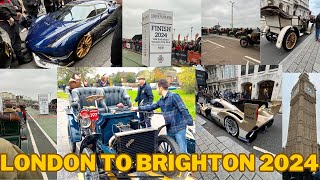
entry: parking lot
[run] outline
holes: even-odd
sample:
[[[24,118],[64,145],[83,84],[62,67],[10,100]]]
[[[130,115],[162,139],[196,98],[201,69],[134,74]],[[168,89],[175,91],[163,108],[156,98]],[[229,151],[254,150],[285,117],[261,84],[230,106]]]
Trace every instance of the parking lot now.
[[[226,65],[232,65],[249,64],[253,65],[254,64],[260,64],[260,50],[259,46],[250,46],[250,45],[246,48],[242,48],[240,44],[240,39],[238,39],[221,35],[222,36],[215,35],[211,35],[203,37],[202,44],[202,64],[205,65],[221,64]]]

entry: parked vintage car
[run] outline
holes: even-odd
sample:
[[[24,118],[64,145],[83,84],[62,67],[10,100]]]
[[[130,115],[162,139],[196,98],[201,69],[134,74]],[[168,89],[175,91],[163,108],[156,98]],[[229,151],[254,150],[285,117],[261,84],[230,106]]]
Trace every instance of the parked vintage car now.
[[[311,34],[314,27],[313,21],[309,19],[304,19],[299,16],[292,16],[288,14],[278,7],[273,5],[269,6],[261,7],[261,15],[265,17],[266,26],[263,31],[263,35],[265,35],[267,40],[271,42],[276,42],[276,48],[282,48],[287,51],[293,50],[296,45],[299,38],[300,37],[305,34]]]
[[[0,114],[0,137],[5,139],[9,141],[13,144],[17,146],[25,153],[29,153],[28,148],[27,131],[27,127],[26,122],[23,118],[22,112],[17,113],[17,114],[5,112],[2,113],[4,114]]]
[[[274,116],[268,109],[268,103],[259,101],[252,101],[250,100],[240,101],[235,105],[223,99],[212,99],[210,103],[204,104],[206,103],[197,103],[197,113],[204,116],[210,120],[225,128],[227,132],[231,135],[247,142],[251,142],[255,140],[259,129],[265,129],[271,126],[274,120],[273,118]],[[246,103],[259,104],[258,117],[256,122],[249,121],[244,118],[244,104]]]
[[[98,25],[110,15],[117,8],[113,5],[109,5],[106,1],[100,0],[89,1],[85,0],[78,0],[76,1],[72,1],[56,12],[39,17],[30,27],[26,40],[26,46],[31,53],[36,63],[39,67],[48,68],[59,66],[70,66],[77,60],[84,58],[90,51],[91,47],[114,30],[114,25],[104,30],[93,35],[93,37],[85,36],[88,32]]]
[[[260,29],[258,28],[254,30],[249,34],[248,34],[240,39],[240,43],[241,47],[245,48],[249,45],[253,46],[254,45],[260,45]]]
[[[99,179],[99,169],[103,169],[104,165],[100,155],[102,153],[111,153],[116,154],[125,153],[131,156],[134,162],[136,159],[136,154],[141,153],[145,153],[149,154],[156,153],[160,153],[169,154],[167,153],[179,154],[179,149],[177,144],[170,136],[159,134],[164,125],[159,128],[141,128],[139,119],[136,112],[129,111],[132,105],[130,97],[124,88],[120,87],[105,87],[101,88],[91,87],[73,89],[69,95],[70,106],[66,110],[68,121],[68,131],[69,143],[71,152],[76,152],[76,143],[79,142],[81,143],[79,151],[81,153],[92,154],[93,153],[97,154],[98,159],[96,171],[92,172],[88,170],[84,173],[84,179]],[[195,153],[195,140],[189,128],[187,134],[187,143],[188,153]],[[177,177],[178,171],[171,172],[163,172],[164,175],[170,177]],[[117,176],[122,174],[117,169],[113,168],[111,173]],[[125,173],[130,173],[135,172],[135,163],[133,163],[130,171]],[[141,112],[144,113],[151,113],[149,112]]]

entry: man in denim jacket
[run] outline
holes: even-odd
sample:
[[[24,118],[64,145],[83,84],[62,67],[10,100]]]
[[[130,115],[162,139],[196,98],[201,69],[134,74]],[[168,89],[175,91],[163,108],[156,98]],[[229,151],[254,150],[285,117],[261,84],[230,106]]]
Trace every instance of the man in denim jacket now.
[[[188,124],[189,126],[193,125],[193,120],[186,107],[179,95],[175,93],[168,91],[168,83],[165,79],[158,80],[157,92],[162,96],[160,100],[155,103],[151,105],[142,106],[136,107],[132,107],[131,110],[135,111],[139,110],[140,111],[151,111],[160,108],[163,114],[165,120],[165,124],[170,124],[167,127],[167,134],[175,140],[179,146],[180,153],[187,153],[186,129]]]

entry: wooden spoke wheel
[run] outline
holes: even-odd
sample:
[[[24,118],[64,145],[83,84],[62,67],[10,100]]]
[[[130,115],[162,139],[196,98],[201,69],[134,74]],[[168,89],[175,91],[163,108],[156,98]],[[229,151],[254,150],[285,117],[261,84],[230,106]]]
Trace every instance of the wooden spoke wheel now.
[[[93,41],[91,36],[83,36],[81,40],[79,42],[77,46],[76,53],[77,58],[81,59],[85,57],[88,53],[90,51]]]
[[[291,51],[296,45],[298,37],[296,33],[292,30],[289,30],[285,35],[283,41],[283,48],[287,51]]]

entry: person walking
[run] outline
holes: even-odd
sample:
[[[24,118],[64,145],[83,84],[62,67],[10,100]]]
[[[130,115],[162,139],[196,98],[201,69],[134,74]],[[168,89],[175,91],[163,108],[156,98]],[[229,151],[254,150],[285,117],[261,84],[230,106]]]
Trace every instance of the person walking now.
[[[108,28],[112,25],[116,25],[115,30],[112,41],[111,50],[111,63],[112,63],[111,67],[122,67],[122,0],[117,0],[117,2],[120,6],[106,19],[93,29],[86,35],[91,37],[95,35],[98,32],[104,29]]]
[[[39,12],[39,8],[40,0],[24,0],[23,2],[25,6],[27,12],[32,19],[32,21],[36,21],[35,20],[37,17]]]
[[[138,93],[135,99],[135,103],[137,102],[139,106],[146,105],[150,105],[153,103],[154,97],[152,93],[152,89],[145,81],[145,77],[143,76],[141,76],[137,78],[139,87],[138,88]],[[142,122],[141,126],[144,128],[151,127],[151,121],[150,114],[139,113],[139,118],[141,123]]]
[[[158,94],[162,97],[157,102],[151,105],[141,106],[131,108],[132,111],[152,111],[161,108],[162,113],[165,120],[165,124],[167,124],[167,135],[174,139],[178,143],[180,153],[187,153],[187,146],[186,133],[187,125],[192,126],[193,124],[193,120],[189,112],[181,98],[178,94],[170,92],[168,89],[168,82],[164,79],[160,79],[157,84],[157,88]]]
[[[54,1],[52,0],[44,0],[44,4],[46,11],[47,14],[54,12],[55,7],[54,6]]]
[[[316,34],[315,32],[316,35],[315,40],[320,42],[319,38],[320,32],[320,12],[317,16],[315,21],[316,25]]]

